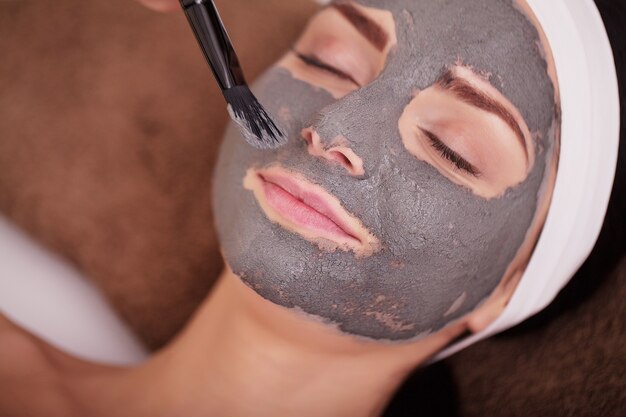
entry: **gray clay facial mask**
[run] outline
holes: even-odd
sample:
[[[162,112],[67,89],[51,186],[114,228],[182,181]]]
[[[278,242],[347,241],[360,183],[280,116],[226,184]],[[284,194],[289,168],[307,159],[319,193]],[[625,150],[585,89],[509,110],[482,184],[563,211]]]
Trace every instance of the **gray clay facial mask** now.
[[[295,77],[286,69],[274,66],[254,86],[258,98],[289,132],[289,144],[274,151],[259,151],[247,145],[234,126],[229,126],[220,154],[215,177],[215,209],[217,228],[226,260],[236,275],[263,297],[287,308],[295,308],[320,318],[344,332],[375,339],[402,340],[423,337],[475,309],[495,289],[526,236],[536,210],[547,161],[555,139],[554,127],[556,111],[555,94],[536,28],[511,0],[370,0],[357,2],[362,5],[392,12],[398,43],[390,50],[384,68],[373,81],[340,98]],[[415,94],[436,84],[450,67],[461,63],[479,74],[489,74],[489,82],[518,109],[533,136],[535,159],[525,179],[494,198],[485,198],[446,177],[432,165],[407,152],[397,124]],[[351,250],[327,250],[269,219],[252,192],[242,185],[249,169],[278,166],[293,172],[327,191],[376,238],[379,245],[366,256],[357,256]],[[363,175],[353,175],[342,166],[310,154],[301,131],[312,126],[325,146],[338,136],[363,161]]]

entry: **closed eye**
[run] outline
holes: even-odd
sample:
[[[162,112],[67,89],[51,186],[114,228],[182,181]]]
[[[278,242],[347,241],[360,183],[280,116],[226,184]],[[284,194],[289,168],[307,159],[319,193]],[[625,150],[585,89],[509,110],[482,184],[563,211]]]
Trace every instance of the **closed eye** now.
[[[428,139],[431,145],[434,149],[442,155],[442,157],[454,164],[456,168],[465,171],[475,177],[480,177],[480,171],[457,153],[451,149],[434,134],[427,130],[419,128]]]
[[[318,58],[314,55],[308,55],[301,53],[296,50],[292,48],[292,52],[305,64],[322,70],[331,74],[341,79],[349,81],[355,85],[360,88],[361,86],[353,77],[346,73],[324,62]]]

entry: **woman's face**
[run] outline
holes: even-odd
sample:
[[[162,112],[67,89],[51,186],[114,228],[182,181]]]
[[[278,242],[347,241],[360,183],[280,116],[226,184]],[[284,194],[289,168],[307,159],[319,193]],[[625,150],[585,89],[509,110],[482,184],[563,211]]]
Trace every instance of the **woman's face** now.
[[[375,339],[403,340],[423,337],[475,309],[497,287],[527,235],[544,191],[543,181],[556,149],[558,127],[555,91],[536,26],[515,2],[504,0],[367,0],[335,3],[314,17],[292,50],[254,86],[259,99],[289,133],[289,144],[275,151],[260,151],[247,146],[234,126],[229,127],[220,155],[215,178],[215,214],[223,251],[229,265],[254,291],[274,303],[301,310],[335,325],[343,332]]]

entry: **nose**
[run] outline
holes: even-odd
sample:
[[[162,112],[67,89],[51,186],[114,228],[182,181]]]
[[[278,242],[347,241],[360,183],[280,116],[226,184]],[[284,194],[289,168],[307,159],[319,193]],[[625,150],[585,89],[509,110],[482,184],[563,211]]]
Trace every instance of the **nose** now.
[[[307,145],[308,152],[313,156],[320,157],[342,166],[350,175],[357,176],[361,176],[365,174],[362,160],[347,144],[347,140],[339,136],[331,141],[331,145],[327,146],[323,143],[319,135],[314,128],[309,127],[302,130],[301,134]]]

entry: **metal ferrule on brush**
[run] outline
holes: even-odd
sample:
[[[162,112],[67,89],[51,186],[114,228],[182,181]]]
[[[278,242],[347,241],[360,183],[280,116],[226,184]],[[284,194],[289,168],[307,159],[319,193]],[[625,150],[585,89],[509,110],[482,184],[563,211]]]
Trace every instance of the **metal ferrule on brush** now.
[[[258,148],[272,148],[282,145],[286,140],[285,135],[268,114],[252,93],[247,85],[237,56],[213,0],[179,0],[207,62],[211,68],[216,79],[228,104],[228,110],[231,116],[241,129],[247,142]]]

